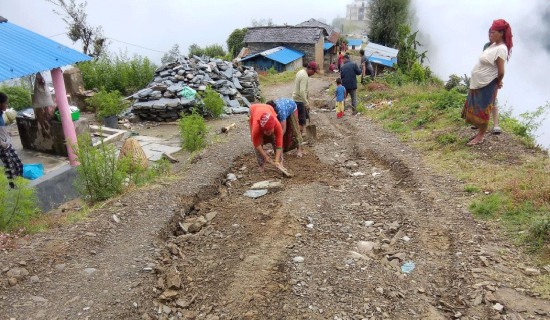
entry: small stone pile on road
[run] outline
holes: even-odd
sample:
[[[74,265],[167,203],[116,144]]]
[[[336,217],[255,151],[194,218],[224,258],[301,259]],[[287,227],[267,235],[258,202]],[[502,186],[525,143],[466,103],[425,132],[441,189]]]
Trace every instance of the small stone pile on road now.
[[[200,105],[201,101],[198,93],[206,90],[208,85],[222,97],[226,107],[226,113],[247,113],[250,103],[261,98],[258,75],[254,69],[250,67],[237,66],[231,62],[213,58],[193,56],[189,58],[184,57],[182,61],[165,65],[156,70],[153,81],[146,88],[134,93],[133,98],[132,112],[143,120],[160,121],[173,121],[179,118],[181,112],[189,112],[192,107]],[[186,87],[198,91],[194,98],[188,98],[183,94]]]

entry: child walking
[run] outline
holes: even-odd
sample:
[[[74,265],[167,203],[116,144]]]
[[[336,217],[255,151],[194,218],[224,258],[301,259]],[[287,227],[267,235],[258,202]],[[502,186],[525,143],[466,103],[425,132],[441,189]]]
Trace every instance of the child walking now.
[[[337,78],[336,81],[337,86],[335,91],[336,99],[336,113],[338,119],[344,115],[344,107],[345,93],[345,89],[343,85],[342,87],[342,82],[340,78]]]
[[[0,158],[4,164],[5,173],[7,177],[10,181],[9,184],[11,188],[15,187],[13,180],[16,176],[23,176],[23,167],[22,163],[20,159],[13,148],[11,144],[11,138],[8,132],[3,118],[3,114],[7,109],[9,103],[8,96],[2,92],[0,92]]]

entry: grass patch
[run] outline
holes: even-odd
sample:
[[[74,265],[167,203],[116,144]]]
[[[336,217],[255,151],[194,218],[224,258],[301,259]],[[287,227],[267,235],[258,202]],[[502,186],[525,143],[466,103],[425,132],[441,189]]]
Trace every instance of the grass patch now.
[[[464,191],[464,192],[469,193],[477,193],[481,191],[479,188],[473,185],[468,184],[468,185],[465,186]]]
[[[514,148],[521,148],[521,144],[527,147],[525,151],[512,155],[502,150],[492,150],[488,152],[475,152],[466,146],[465,127],[469,127],[460,116],[466,98],[464,94],[455,89],[447,91],[441,85],[427,84],[417,85],[409,83],[403,74],[388,75],[384,81],[392,87],[390,91],[367,92],[365,87],[360,87],[357,94],[376,107],[366,110],[365,116],[382,124],[385,129],[396,133],[401,140],[409,143],[422,153],[429,164],[437,171],[443,174],[453,174],[465,183],[464,192],[477,195],[470,205],[470,210],[479,219],[494,219],[509,237],[543,259],[546,263],[550,262],[550,180],[547,173],[550,172],[550,159],[543,153],[527,149],[534,147],[534,140],[531,134],[538,124],[536,116],[542,114],[549,107],[542,107],[535,112],[521,116],[522,120],[513,119],[507,111],[501,111],[501,125],[506,133],[512,135],[509,142],[515,144]],[[491,195],[480,194],[481,190],[487,190]]]
[[[281,73],[271,74],[263,74],[259,75],[259,80],[261,85],[264,86],[268,86],[277,84],[282,83],[286,83],[294,80],[296,75],[296,73],[300,70],[294,70],[292,71],[286,71]]]

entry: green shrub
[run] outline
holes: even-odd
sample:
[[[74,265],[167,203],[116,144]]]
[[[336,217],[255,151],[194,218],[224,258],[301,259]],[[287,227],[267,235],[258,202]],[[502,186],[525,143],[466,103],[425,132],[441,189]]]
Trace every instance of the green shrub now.
[[[277,72],[274,67],[273,65],[271,68],[267,69],[267,75],[273,75],[277,74]]]
[[[384,81],[390,85],[393,86],[401,86],[409,82],[410,82],[410,77],[403,73],[401,69],[397,69],[397,71],[393,72],[388,72],[384,74]]]
[[[458,140],[458,136],[457,138],[456,134],[450,133],[444,133],[436,136],[436,140],[439,144],[444,145],[452,144],[457,142]]]
[[[181,136],[183,140],[183,148],[191,152],[198,150],[206,146],[206,140],[207,130],[205,122],[203,118],[194,110],[191,115],[184,115],[182,112],[182,118],[178,120],[178,124],[180,131]]]
[[[203,114],[207,115],[213,118],[218,118],[224,111],[224,102],[219,93],[214,90],[209,86],[204,92],[200,92],[200,96],[202,97],[202,103],[200,106],[202,110]]]
[[[417,83],[424,83],[425,81],[425,70],[416,60],[415,62],[412,66],[409,75],[411,80]]]
[[[100,90],[91,97],[86,99],[86,102],[91,106],[97,111],[97,117],[100,119],[104,117],[114,116],[118,115],[124,111],[128,106],[128,102],[122,100],[123,98],[119,91],[114,91],[108,92],[104,90]]]
[[[440,91],[435,100],[433,107],[438,110],[453,109],[462,109],[464,105],[466,99],[465,95],[462,94],[453,89],[449,91],[443,90]]]
[[[545,216],[536,220],[532,222],[532,223],[528,233],[527,240],[532,243],[536,247],[542,247],[546,242],[550,241],[550,216]]]
[[[136,56],[132,59],[115,56],[114,58],[108,57],[104,57],[97,60],[79,63],[78,66],[82,73],[84,84],[86,89],[91,89],[95,88],[110,91],[117,90],[125,95],[129,95],[138,90],[147,86],[153,77],[156,67],[149,59]]]
[[[123,192],[125,180],[127,176],[129,161],[119,161],[115,147],[110,144],[105,144],[102,140],[97,148],[92,146],[92,142],[90,137],[86,135],[82,135],[78,137],[78,147],[76,151],[77,160],[81,164],[76,167],[77,175],[75,182],[76,189],[89,200],[93,202],[101,201]]]
[[[9,187],[8,180],[1,167],[0,178],[0,231],[12,231],[29,225],[30,220],[38,216],[39,211],[33,189],[29,185],[29,181],[21,177],[17,177],[14,181],[16,188],[11,190]]]
[[[1,86],[0,91],[4,93],[8,96],[9,100],[9,106],[13,108],[18,111],[28,108],[32,106],[31,94],[24,87],[14,86]]]

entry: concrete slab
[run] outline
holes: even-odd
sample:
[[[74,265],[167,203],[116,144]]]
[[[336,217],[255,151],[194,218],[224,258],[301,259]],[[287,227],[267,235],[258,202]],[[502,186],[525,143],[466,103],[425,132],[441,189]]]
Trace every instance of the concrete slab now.
[[[150,143],[146,145],[142,145],[141,145],[148,159],[151,161],[157,161],[161,158],[163,153],[171,154],[181,150],[181,147],[175,147],[167,146],[162,144],[154,143]]]
[[[80,196],[74,187],[74,181],[77,174],[75,168],[67,164],[54,170],[35,180],[31,181],[30,186],[35,187],[35,194],[39,201],[39,206],[44,214],[52,209],[57,207],[66,202],[74,199]]]

